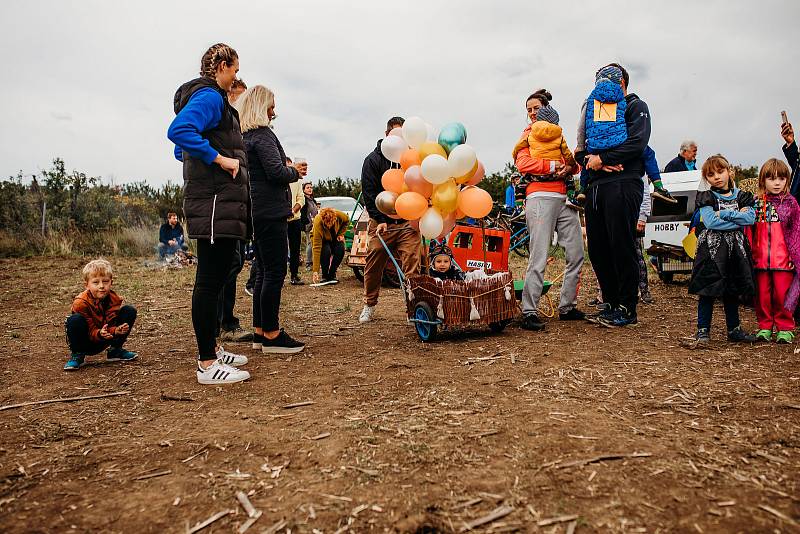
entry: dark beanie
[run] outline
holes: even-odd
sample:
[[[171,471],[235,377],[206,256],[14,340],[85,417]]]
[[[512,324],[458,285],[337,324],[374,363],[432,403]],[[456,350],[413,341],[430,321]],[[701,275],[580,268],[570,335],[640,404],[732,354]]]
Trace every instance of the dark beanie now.
[[[546,105],[541,107],[537,112],[536,118],[539,120],[545,121],[553,124],[558,125],[559,121],[559,116],[556,110],[550,105]]]

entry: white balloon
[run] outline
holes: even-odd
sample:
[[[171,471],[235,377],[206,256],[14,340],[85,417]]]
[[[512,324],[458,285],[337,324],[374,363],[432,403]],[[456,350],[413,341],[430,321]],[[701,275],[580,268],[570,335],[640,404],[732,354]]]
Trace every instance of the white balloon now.
[[[385,157],[392,162],[396,163],[400,163],[401,154],[407,149],[406,141],[401,137],[394,135],[388,135],[381,143],[381,151],[384,156]]]
[[[401,127],[394,127],[389,133],[389,135],[401,137],[402,139],[403,135],[403,131]]]
[[[436,142],[438,141],[438,132],[431,124],[427,123],[424,125],[426,126],[427,136],[427,141],[431,141]]]
[[[457,146],[450,152],[448,160],[449,171],[451,175],[457,177],[462,176],[469,172],[474,166],[477,161],[476,151],[470,146],[466,144],[462,144]]]
[[[426,123],[420,118],[415,116],[407,118],[402,127],[402,133],[409,146],[413,148],[417,148],[423,144],[427,139],[427,132]]]
[[[443,229],[443,224],[444,224],[442,216],[436,208],[431,207],[423,214],[419,221],[419,228],[422,235],[428,239],[433,239],[439,236]]]
[[[426,180],[435,185],[446,182],[450,177],[450,171],[448,165],[448,161],[442,156],[438,154],[431,154],[422,161],[421,170],[423,176]]]

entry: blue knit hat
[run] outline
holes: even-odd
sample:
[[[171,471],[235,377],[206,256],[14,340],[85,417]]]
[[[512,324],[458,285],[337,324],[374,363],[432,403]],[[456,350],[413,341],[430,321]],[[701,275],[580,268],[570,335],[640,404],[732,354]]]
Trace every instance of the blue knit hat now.
[[[617,84],[620,84],[623,78],[622,72],[620,68],[612,65],[609,65],[599,70],[596,74],[596,83],[597,83],[604,79],[608,80]]]
[[[545,105],[540,108],[537,112],[536,119],[544,121],[557,125],[559,124],[559,114],[553,107],[549,105]]]

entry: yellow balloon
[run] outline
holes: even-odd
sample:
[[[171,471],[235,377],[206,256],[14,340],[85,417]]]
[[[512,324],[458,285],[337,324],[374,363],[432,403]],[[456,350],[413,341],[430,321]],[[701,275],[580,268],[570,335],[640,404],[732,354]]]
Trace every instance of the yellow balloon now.
[[[436,186],[435,187],[431,197],[431,204],[438,209],[443,215],[447,215],[455,211],[458,206],[459,188],[453,180],[449,178],[449,180]]]
[[[471,180],[475,174],[478,168],[478,162],[477,160],[472,169],[463,176],[455,177],[454,179],[457,184],[464,184]]]
[[[418,150],[420,157],[420,161],[424,160],[428,156],[434,154],[438,154],[446,159],[447,155],[444,148],[436,142],[429,141],[424,143],[420,146]]]

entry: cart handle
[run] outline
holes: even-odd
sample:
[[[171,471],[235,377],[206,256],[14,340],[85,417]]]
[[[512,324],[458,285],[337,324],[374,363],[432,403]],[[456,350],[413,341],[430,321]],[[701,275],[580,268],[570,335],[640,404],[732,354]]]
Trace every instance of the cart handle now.
[[[382,238],[380,234],[376,232],[375,236],[379,239],[390,260],[391,260],[395,267],[401,286],[401,288],[405,295],[405,275],[400,267],[391,251]]]

